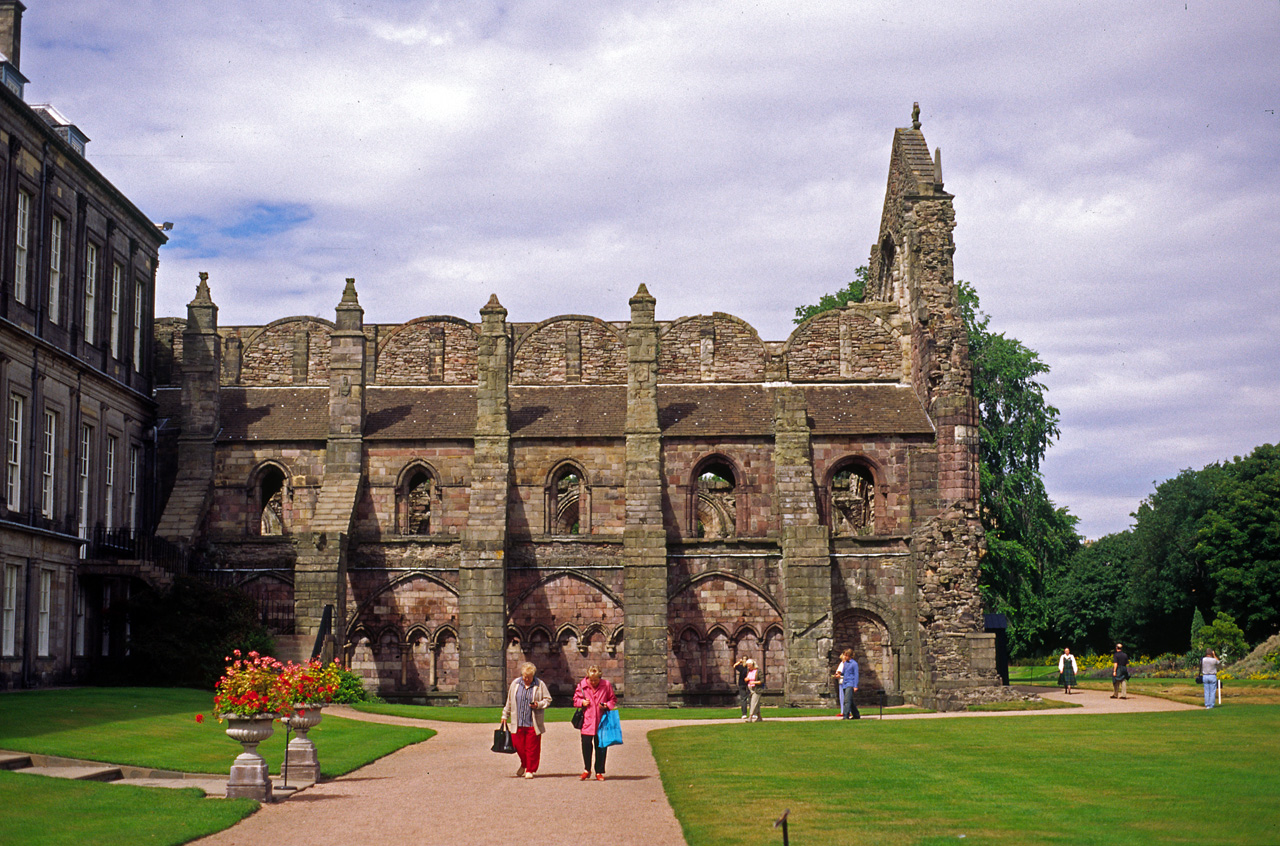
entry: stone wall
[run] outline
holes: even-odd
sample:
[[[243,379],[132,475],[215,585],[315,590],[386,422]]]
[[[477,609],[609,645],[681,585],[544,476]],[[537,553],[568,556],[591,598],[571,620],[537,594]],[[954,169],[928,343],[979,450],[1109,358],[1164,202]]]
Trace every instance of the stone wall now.
[[[191,330],[192,320],[157,323],[157,342],[186,396],[211,359],[225,352],[219,426],[206,427],[212,490],[199,526],[214,558],[260,568],[294,560],[299,627],[310,626],[325,591],[337,591],[343,653],[383,695],[498,705],[519,662],[530,659],[561,697],[591,664],[599,665],[634,707],[710,701],[732,694],[732,660],[745,654],[762,663],[768,687],[792,705],[833,702],[830,672],[842,648],[855,648],[864,664],[864,688],[939,707],[958,707],[992,685],[993,663],[982,629],[978,576],[976,409],[951,265],[953,210],[918,128],[896,133],[885,210],[872,262],[872,301],[828,312],[801,324],[787,340],[765,342],[746,322],[721,312],[658,322],[655,299],[640,285],[625,323],[567,314],[538,323],[511,323],[495,296],[480,311],[480,323],[440,316],[366,327],[350,280],[334,321],[294,317],[260,327]],[[832,526],[833,478],[856,470],[859,514],[869,505],[870,521]],[[278,471],[284,478],[279,537],[260,537],[263,481]],[[213,331],[223,342],[210,351],[188,349]],[[363,398],[370,384],[380,387],[366,419]],[[842,481],[847,510],[853,483]]]

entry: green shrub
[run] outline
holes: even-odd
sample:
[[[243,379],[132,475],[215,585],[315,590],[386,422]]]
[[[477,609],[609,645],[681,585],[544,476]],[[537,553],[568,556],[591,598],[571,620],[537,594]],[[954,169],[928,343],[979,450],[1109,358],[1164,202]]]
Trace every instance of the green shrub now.
[[[152,589],[133,595],[127,610],[131,628],[129,665],[125,678],[116,680],[135,684],[212,689],[225,669],[227,657],[236,649],[271,654],[275,645],[270,634],[260,622],[255,601],[238,589],[217,587],[193,577],[178,577],[166,591]]]
[[[365,702],[377,703],[382,701],[379,697],[371,693],[365,688],[362,677],[350,669],[341,669],[339,686],[332,701],[336,703],[349,704]]]

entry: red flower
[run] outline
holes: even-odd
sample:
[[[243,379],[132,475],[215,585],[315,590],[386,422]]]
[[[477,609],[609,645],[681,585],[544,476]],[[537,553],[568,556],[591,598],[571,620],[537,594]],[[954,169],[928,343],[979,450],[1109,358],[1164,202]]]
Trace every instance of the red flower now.
[[[203,723],[204,718],[202,714],[197,714],[195,718],[195,719],[198,724]]]

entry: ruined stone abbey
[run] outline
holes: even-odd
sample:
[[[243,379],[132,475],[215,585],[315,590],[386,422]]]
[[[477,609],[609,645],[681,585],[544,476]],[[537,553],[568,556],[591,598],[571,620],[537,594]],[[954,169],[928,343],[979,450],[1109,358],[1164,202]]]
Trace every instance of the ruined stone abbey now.
[[[862,689],[933,707],[952,708],[998,685],[992,635],[984,634],[979,593],[978,432],[966,337],[952,272],[954,207],[918,125],[895,132],[882,220],[871,254],[868,301],[815,316],[783,340],[766,341],[741,320],[723,312],[671,319],[642,284],[632,298],[628,322],[568,314],[535,324],[512,321],[495,296],[479,309],[480,321],[429,315],[398,324],[366,324],[354,280],[348,280],[332,319],[293,316],[260,326],[220,326],[209,280],[202,278],[185,317],[156,320],[154,363],[158,407],[159,535],[196,553],[200,567],[252,592],[288,644],[307,654],[320,633],[385,697],[497,705],[518,661],[533,660],[555,693],[566,695],[588,665],[599,664],[631,707],[717,701],[733,688],[732,662],[743,653],[763,663],[769,693],[790,704],[831,704],[835,656],[852,646],[863,668]]]

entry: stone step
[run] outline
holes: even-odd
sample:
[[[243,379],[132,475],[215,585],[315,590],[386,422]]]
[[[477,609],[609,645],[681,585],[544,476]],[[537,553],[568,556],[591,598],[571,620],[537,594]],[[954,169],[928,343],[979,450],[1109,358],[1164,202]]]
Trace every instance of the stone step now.
[[[0,752],[0,770],[17,770],[32,766],[32,761],[31,756],[23,753]]]
[[[90,766],[71,766],[45,765],[43,766],[31,766],[15,770],[15,772],[76,780],[107,782],[116,781],[122,778],[121,768],[108,765]]]

